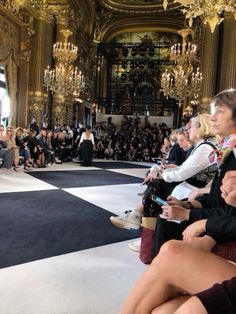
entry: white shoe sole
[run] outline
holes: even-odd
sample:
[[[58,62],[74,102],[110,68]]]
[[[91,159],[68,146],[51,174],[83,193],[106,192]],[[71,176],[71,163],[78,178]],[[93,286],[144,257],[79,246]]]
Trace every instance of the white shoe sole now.
[[[139,242],[139,245],[134,245],[136,244],[130,243],[128,245],[129,249],[135,252],[139,253],[140,252],[140,248],[141,242]]]
[[[138,230],[140,229],[140,225],[124,221],[123,222],[117,219],[115,218],[117,217],[110,217],[110,220],[112,224],[120,228],[130,230]]]

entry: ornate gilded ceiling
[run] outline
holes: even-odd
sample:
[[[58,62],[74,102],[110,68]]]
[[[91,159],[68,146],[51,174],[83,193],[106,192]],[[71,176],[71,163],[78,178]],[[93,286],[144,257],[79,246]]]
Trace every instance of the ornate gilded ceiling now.
[[[140,13],[144,13],[153,14],[158,12],[162,12],[164,11],[163,6],[163,0],[99,0],[100,5],[112,11],[119,12],[135,14]],[[181,4],[177,4],[172,0],[170,0],[169,3],[168,7],[168,11],[174,10],[179,8]]]
[[[96,10],[95,15],[94,41],[99,42],[103,41],[108,42],[113,38],[123,33],[137,31],[139,32],[156,31],[176,32],[180,29],[184,28],[184,18],[180,10],[180,4],[174,3],[174,0],[169,0],[169,4],[167,10],[164,10],[163,5],[163,0],[98,0],[94,2]]]

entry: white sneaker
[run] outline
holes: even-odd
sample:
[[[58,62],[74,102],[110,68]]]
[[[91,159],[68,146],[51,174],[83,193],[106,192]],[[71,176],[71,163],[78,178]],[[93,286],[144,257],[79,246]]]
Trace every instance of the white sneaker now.
[[[55,159],[55,163],[58,164],[62,164],[62,161],[56,157]]]
[[[136,252],[140,252],[141,240],[142,239],[137,239],[139,240],[136,240],[128,244],[128,246],[131,250]]]
[[[130,211],[126,211],[123,215],[117,216],[111,216],[110,219],[111,223],[120,228],[122,228],[130,230],[137,230],[140,228],[141,222],[141,216],[135,215],[131,209]]]
[[[2,174],[6,175],[11,174],[13,174],[13,172],[12,168],[2,168]]]

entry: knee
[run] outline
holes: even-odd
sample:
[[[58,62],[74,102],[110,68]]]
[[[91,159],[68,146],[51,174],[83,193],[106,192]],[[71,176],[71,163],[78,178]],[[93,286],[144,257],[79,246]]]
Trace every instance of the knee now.
[[[182,253],[183,241],[175,240],[171,240],[163,244],[163,245],[160,250],[159,253],[154,259],[152,263],[160,265],[160,261],[163,261],[164,265],[168,264],[166,263],[170,263],[172,264],[173,262],[177,257],[182,255]]]

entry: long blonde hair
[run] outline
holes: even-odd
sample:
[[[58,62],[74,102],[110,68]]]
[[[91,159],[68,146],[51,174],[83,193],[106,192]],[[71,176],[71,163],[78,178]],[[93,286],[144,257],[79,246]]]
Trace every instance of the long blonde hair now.
[[[198,129],[198,134],[199,138],[205,139],[216,136],[213,130],[211,119],[211,117],[210,115],[206,113],[202,113],[191,119],[191,125],[193,122]]]

